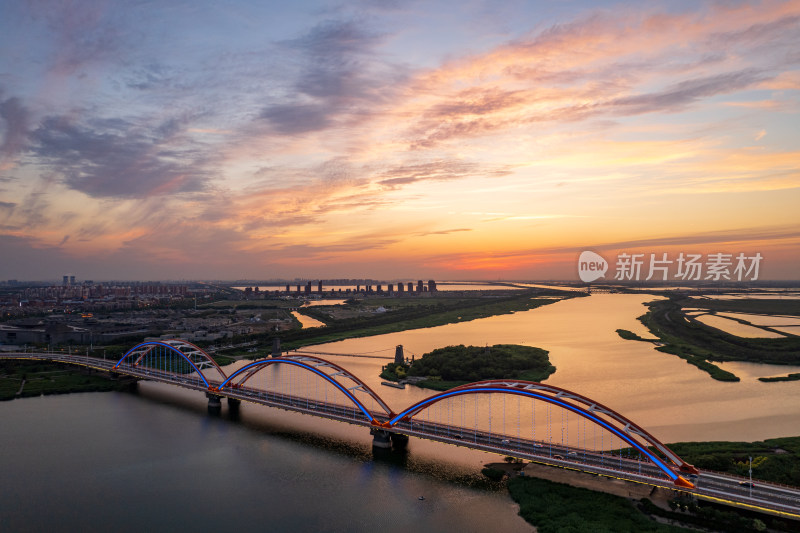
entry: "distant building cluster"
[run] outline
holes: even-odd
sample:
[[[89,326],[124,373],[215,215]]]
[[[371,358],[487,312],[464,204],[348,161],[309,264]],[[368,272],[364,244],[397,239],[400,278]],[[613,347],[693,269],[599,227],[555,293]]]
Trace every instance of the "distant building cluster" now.
[[[415,282],[407,282],[407,285],[399,281],[396,286],[392,282],[388,284],[365,282],[345,287],[337,286],[336,282],[331,282],[327,286],[323,280],[313,281],[307,280],[303,283],[287,283],[283,289],[267,290],[262,290],[257,286],[244,288],[244,295],[246,299],[255,298],[262,298],[272,296],[286,296],[299,295],[303,296],[320,295],[354,295],[379,294],[391,296],[430,294],[437,292],[435,280],[430,280],[425,283],[422,279]]]
[[[91,280],[77,282],[74,275],[64,276],[61,285],[37,286],[21,288],[18,293],[7,293],[0,297],[0,308],[12,315],[14,310],[22,308],[69,308],[87,310],[98,310],[133,309],[149,303],[187,298],[196,295],[198,291],[189,289],[187,285],[165,284],[149,282],[109,283],[96,283]],[[5,285],[13,287],[19,283],[10,279]]]

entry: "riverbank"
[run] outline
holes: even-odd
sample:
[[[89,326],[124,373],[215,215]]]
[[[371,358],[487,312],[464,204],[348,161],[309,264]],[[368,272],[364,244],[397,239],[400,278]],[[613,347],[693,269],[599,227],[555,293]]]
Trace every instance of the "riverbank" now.
[[[315,328],[282,332],[278,335],[283,349],[293,349],[354,338],[366,337],[417,329],[429,328],[526,311],[554,303],[564,299],[585,296],[579,293],[550,291],[545,293],[539,290],[527,291],[521,290],[518,295],[501,297],[485,296],[479,298],[437,299],[431,298],[416,305],[408,305],[399,298],[395,308],[381,306],[372,313],[345,318],[336,318],[322,306],[303,309],[304,313],[326,325]],[[258,341],[267,349],[276,335],[259,335]],[[374,305],[371,299],[354,305]]]
[[[800,373],[793,373],[785,376],[771,377],[758,377],[759,381],[764,382],[770,382],[793,381],[800,381]]]
[[[712,314],[718,311],[729,312],[738,312],[756,309],[760,311],[770,310],[774,313],[781,312],[798,313],[798,303],[779,300],[761,300],[754,304],[750,302],[690,299],[680,296],[648,303],[649,311],[638,319],[657,339],[645,339],[626,330],[616,330],[623,339],[658,343],[657,350],[675,355],[709,374],[714,379],[720,381],[737,382],[741,379],[734,374],[717,366],[712,362],[739,361],[780,365],[800,365],[800,338],[793,336],[781,338],[747,338],[734,335],[701,323],[695,316],[684,312],[684,308],[695,310],[701,306]],[[760,380],[766,382],[799,379],[788,376],[784,378],[770,378]]]
[[[506,476],[510,496],[520,507],[520,515],[540,532],[561,531],[565,528],[577,531],[668,532],[693,530],[697,527],[735,532],[763,531],[762,527],[781,532],[797,531],[800,523],[785,518],[693,499],[670,491],[569,469],[555,468],[534,463],[522,464],[509,458],[506,463],[487,463],[482,473],[494,482]],[[800,436],[753,442],[693,442],[667,444],[670,448],[688,462],[700,468],[742,476],[747,476],[752,456],[753,479],[800,486]]]
[[[31,397],[43,395],[76,393],[81,392],[100,392],[125,390],[130,386],[130,382],[115,380],[109,376],[78,367],[38,361],[16,361],[6,360],[0,362],[0,401],[8,401],[17,398]]]
[[[706,310],[712,314],[719,312],[729,313],[750,311],[756,309],[762,312],[769,309],[772,314],[785,313],[794,316],[800,315],[800,304],[795,301],[776,300],[742,301],[714,300],[701,300],[682,297],[672,297],[667,300],[661,300],[648,303],[649,311],[638,319],[665,345],[660,350],[682,356],[692,356],[713,361],[739,361],[780,365],[800,365],[800,337],[789,334],[781,338],[741,337],[704,324],[698,321],[695,315],[686,314],[683,309]]]
[[[540,533],[555,533],[563,531],[584,531],[616,533],[673,533],[702,530],[749,533],[757,531],[796,532],[798,525],[796,521],[724,506],[713,503],[672,496],[669,491],[641,486],[616,486],[624,482],[593,476],[584,482],[602,486],[606,490],[600,491],[532,476],[528,465],[523,476],[510,477],[507,484],[510,496],[519,506],[519,514]],[[570,473],[577,476],[589,474]]]
[[[567,527],[577,531],[650,531],[654,532],[687,531],[682,527],[730,531],[760,531],[762,525],[774,531],[796,531],[800,524],[796,521],[677,496],[671,491],[572,470],[530,463],[525,465],[515,461],[486,464],[483,472],[488,478],[496,481],[505,475],[508,479],[508,489],[512,499],[520,505],[520,515],[540,532],[560,531]],[[688,442],[668,444],[669,448],[689,463],[699,468],[747,477],[751,456],[754,479],[800,487],[800,437],[786,437],[754,442]]]

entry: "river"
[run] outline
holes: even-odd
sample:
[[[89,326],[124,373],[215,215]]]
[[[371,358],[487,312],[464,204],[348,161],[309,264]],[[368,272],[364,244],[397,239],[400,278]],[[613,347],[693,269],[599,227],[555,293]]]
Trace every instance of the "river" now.
[[[137,393],[102,393],[30,398],[0,404],[3,427],[0,437],[0,471],[3,475],[0,509],[4,531],[80,531],[112,528],[123,531],[194,529],[202,531],[238,528],[283,531],[530,531],[506,493],[482,486],[480,466],[499,457],[414,438],[406,454],[373,455],[367,429],[243,403],[237,416],[224,408],[220,416],[208,415],[204,396],[165,385],[142,382]],[[740,383],[721,383],[674,356],[655,351],[652,344],[621,340],[614,330],[621,328],[649,336],[636,317],[644,313],[648,295],[602,294],[562,301],[529,311],[444,326],[343,341],[315,347],[322,352],[393,354],[396,344],[417,356],[434,348],[454,344],[520,343],[547,349],[557,370],[546,383],[577,391],[625,414],[664,442],[688,440],[750,440],[797,435],[800,424],[800,388],[795,382],[760,383],[757,376],[797,372],[798,368],[728,363],[725,367],[743,377]],[[412,387],[401,390],[380,386],[381,359],[330,357],[366,381],[397,411],[432,393]]]
[[[456,324],[342,341],[313,347],[324,352],[343,353],[394,352],[394,345],[403,345],[405,350],[418,356],[438,347],[456,344],[481,346],[508,343],[530,345],[549,350],[551,361],[558,369],[546,382],[579,393],[622,413],[664,442],[722,440],[755,440],[800,435],[800,388],[797,382],[762,383],[757,377],[800,372],[800,367],[727,363],[722,366],[743,378],[739,383],[720,382],[675,356],[656,351],[653,344],[621,339],[616,331],[619,327],[646,337],[652,336],[636,318],[647,312],[644,303],[655,299],[651,294],[597,294],[589,297],[569,299],[528,311]],[[330,357],[367,382],[397,411],[431,394],[415,387],[399,390],[382,387],[377,376],[383,363],[379,360]]]
[[[313,532],[504,531],[519,532],[531,530],[504,491],[481,488],[480,474],[447,461],[432,461],[390,452],[388,458],[374,457],[366,429],[337,424],[351,431],[337,438],[314,432],[308,418],[298,425],[292,422],[299,416],[245,405],[240,419],[208,415],[204,397],[152,384],[142,384],[140,394],[102,393],[29,398],[0,404],[4,430],[0,434],[0,471],[3,477],[0,517],[3,532],[164,531],[304,531]]]

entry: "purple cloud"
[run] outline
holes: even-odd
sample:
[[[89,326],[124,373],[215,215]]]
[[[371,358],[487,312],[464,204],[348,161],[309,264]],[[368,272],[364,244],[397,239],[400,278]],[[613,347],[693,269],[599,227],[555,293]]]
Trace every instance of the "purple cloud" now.
[[[118,119],[111,128],[107,123],[103,129],[93,129],[77,125],[62,117],[49,117],[42,122],[32,135],[35,144],[33,150],[62,180],[65,185],[93,197],[132,198],[141,198],[156,194],[196,192],[206,189],[209,174],[200,155],[192,152],[165,148],[160,145],[160,139],[137,131],[132,125]]]

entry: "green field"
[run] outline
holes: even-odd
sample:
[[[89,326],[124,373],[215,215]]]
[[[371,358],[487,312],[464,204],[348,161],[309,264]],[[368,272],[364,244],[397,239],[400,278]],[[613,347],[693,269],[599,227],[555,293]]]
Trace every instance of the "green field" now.
[[[129,383],[113,380],[107,375],[90,371],[79,367],[48,362],[4,360],[0,362],[0,400],[13,400],[22,387],[22,392],[18,397],[29,397],[42,395],[59,394],[78,392],[93,392],[117,390],[123,390],[129,387]]]
[[[796,314],[800,306],[796,300],[700,300],[674,296],[668,299],[648,303],[649,312],[638,318],[663,345],[657,350],[676,355],[710,374],[715,379],[723,381],[739,381],[738,377],[714,365],[712,361],[741,361],[782,365],[800,365],[800,337],[793,336],[782,338],[744,338],[727,333],[694,320],[683,312],[683,308],[708,308],[713,311],[742,312],[758,312],[774,314]]]

